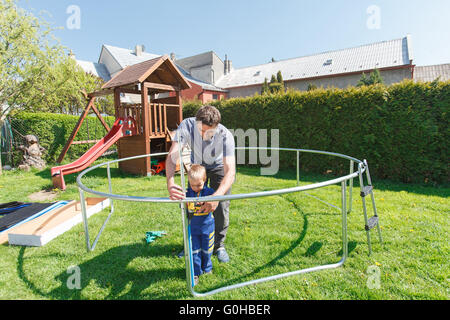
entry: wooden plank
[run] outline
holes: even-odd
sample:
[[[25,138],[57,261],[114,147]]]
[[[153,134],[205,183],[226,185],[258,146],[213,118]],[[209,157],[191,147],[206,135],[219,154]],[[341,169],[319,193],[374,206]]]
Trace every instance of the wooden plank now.
[[[53,211],[60,207],[64,206],[70,203],[71,202],[65,201],[59,201],[51,206],[39,212],[38,212],[34,215],[20,222],[6,230],[0,232],[0,244],[4,244],[4,243],[8,242],[8,234],[14,232],[15,228],[17,228],[21,225],[36,218],[41,215],[47,212]]]
[[[57,163],[61,163],[70,147],[83,122],[88,114],[90,109],[93,105],[94,103],[95,97],[91,97],[86,107],[80,117],[68,140],[67,140],[66,144],[63,149],[57,160]]]
[[[180,91],[177,91],[176,94],[176,100],[179,107],[178,114],[178,126],[183,120],[182,101],[182,100]]]
[[[110,130],[109,126],[107,124],[96,107],[94,106],[96,105],[92,104],[92,109],[96,115],[97,117],[100,121],[107,132],[111,131]]]
[[[49,212],[35,219],[24,224],[17,228],[12,232],[8,234],[8,240],[11,245],[34,246],[42,246],[58,236],[69,230],[76,225],[82,222],[81,203],[73,201],[67,205],[54,211]],[[86,201],[87,216],[88,218],[94,214],[110,206],[110,200],[106,198],[87,198]]]
[[[89,98],[93,98],[106,95],[112,94],[115,91],[111,89],[103,89],[105,90],[101,90],[90,93],[87,95]]]
[[[159,102],[158,107],[159,105],[159,111],[158,109],[159,113],[158,112],[159,119],[159,132],[160,134],[164,133],[163,124],[162,106]]]
[[[100,141],[101,140],[87,140],[83,141],[76,141],[72,142],[73,145],[88,144],[94,144]]]
[[[141,104],[143,109],[144,115],[144,130],[145,150],[145,154],[150,154],[150,146],[149,139],[150,141],[151,123],[149,105],[148,93],[148,89],[144,87],[143,87],[141,91],[142,91],[141,98]],[[151,171],[151,161],[150,157],[146,157],[145,160],[145,164],[146,174],[150,173]]]
[[[144,82],[143,84],[145,88],[162,90],[169,91],[178,91],[181,89],[177,86],[176,86],[164,84],[149,82]]]
[[[158,129],[157,112],[156,107],[156,103],[151,104],[153,105],[153,112],[154,126],[155,124],[154,130],[154,134],[157,135],[159,130]]]

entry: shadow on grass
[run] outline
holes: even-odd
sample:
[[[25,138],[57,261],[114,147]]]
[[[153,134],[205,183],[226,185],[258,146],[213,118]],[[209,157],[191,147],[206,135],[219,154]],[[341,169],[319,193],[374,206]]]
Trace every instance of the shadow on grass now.
[[[182,268],[175,268],[171,269],[163,268],[135,269],[127,266],[135,259],[138,258],[150,259],[158,256],[172,256],[172,246],[160,245],[154,244],[150,246],[144,242],[112,248],[79,265],[80,270],[81,290],[74,289],[72,290],[68,288],[67,283],[69,278],[72,274],[65,271],[54,277],[60,284],[60,286],[48,292],[40,288],[41,285],[32,281],[25,270],[24,261],[25,247],[21,248],[18,256],[17,267],[17,272],[19,277],[34,294],[51,299],[62,300],[70,300],[89,299],[82,296],[82,291],[94,282],[96,286],[92,291],[96,290],[101,291],[106,290],[110,293],[105,297],[99,297],[102,299],[121,299],[128,300],[149,298],[144,296],[142,292],[150,286],[162,281],[177,279],[183,279],[186,271]],[[150,299],[176,299],[185,298],[188,292],[184,290],[162,290],[159,295],[152,295]]]

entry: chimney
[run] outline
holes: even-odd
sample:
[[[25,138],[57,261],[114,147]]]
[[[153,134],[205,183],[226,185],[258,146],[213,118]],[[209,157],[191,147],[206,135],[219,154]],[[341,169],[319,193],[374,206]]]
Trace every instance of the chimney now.
[[[232,61],[230,60],[228,60],[228,73],[230,73],[232,69]]]
[[[170,58],[173,62],[174,61],[176,60],[176,56],[175,53],[171,52],[173,53],[170,53]]]
[[[145,50],[145,49],[144,45],[136,45],[135,50],[135,55],[137,56],[141,56],[142,54]]]
[[[224,73],[226,76],[229,72],[230,74],[231,68],[231,61],[229,60],[228,59],[227,55],[225,55],[224,68]]]

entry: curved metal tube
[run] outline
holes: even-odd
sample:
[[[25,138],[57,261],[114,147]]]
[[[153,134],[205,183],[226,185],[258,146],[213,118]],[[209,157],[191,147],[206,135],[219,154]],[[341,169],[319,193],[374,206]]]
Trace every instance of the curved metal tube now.
[[[191,198],[179,200],[172,200],[168,198],[160,197],[141,197],[126,195],[118,195],[112,193],[110,168],[111,164],[134,159],[167,155],[168,152],[136,156],[107,162],[88,168],[78,175],[76,181],[79,189],[83,220],[85,229],[86,239],[86,243],[88,251],[94,250],[100,236],[104,229],[106,224],[114,211],[113,200],[144,202],[171,203],[180,203],[183,221],[183,231],[185,251],[187,282],[188,288],[193,296],[198,297],[208,296],[221,292],[255,284],[300,274],[339,267],[343,265],[348,255],[347,224],[347,211],[346,184],[347,180],[351,181],[351,188],[353,179],[359,176],[366,170],[366,166],[364,162],[355,158],[346,155],[324,151],[301,149],[285,148],[239,147],[235,150],[258,150],[262,149],[267,150],[292,151],[297,153],[297,187],[250,193],[219,196],[214,196]],[[262,278],[223,287],[203,293],[199,293],[194,290],[193,279],[192,255],[189,249],[190,245],[189,227],[184,212],[184,203],[195,201],[200,202],[222,201],[243,199],[272,196],[304,191],[331,185],[341,183],[342,240],[343,252],[341,260],[336,263],[308,268]],[[299,152],[327,155],[338,157],[349,160],[351,164],[350,174],[341,177],[318,183],[302,186],[298,186],[299,176]],[[86,211],[84,192],[86,192],[111,199],[111,211],[101,228],[92,246],[90,245],[88,225]],[[80,180],[89,172],[107,164],[109,188],[109,193],[100,192],[86,187]],[[353,173],[353,164],[358,163],[358,171]],[[184,175],[181,182],[184,183]]]

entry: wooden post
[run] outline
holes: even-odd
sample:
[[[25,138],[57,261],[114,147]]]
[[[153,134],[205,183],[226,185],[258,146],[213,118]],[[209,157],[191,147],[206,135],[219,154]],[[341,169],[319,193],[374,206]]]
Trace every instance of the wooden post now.
[[[92,104],[92,109],[96,115],[98,119],[99,119],[103,126],[106,130],[108,133],[110,130],[110,128],[109,127],[94,104]]]
[[[143,82],[141,85],[141,102],[143,110],[144,124],[143,122],[144,130],[145,152],[146,154],[150,154],[150,129],[149,125],[150,121],[150,110],[148,98],[148,88],[145,87]],[[145,163],[146,173],[148,176],[151,172],[151,167],[150,165],[151,161],[150,157],[146,157],[145,159]]]
[[[182,100],[180,91],[176,91],[176,103],[179,107],[179,113],[178,118],[179,122],[178,125],[183,121],[183,117],[182,104]]]
[[[119,112],[119,111],[121,104],[120,96],[120,92],[118,88],[115,88],[114,91],[114,99],[115,117],[116,119],[120,117]]]
[[[80,117],[75,127],[66,143],[66,144],[63,149],[57,160],[57,163],[61,163],[65,156],[72,143],[82,124],[89,112],[89,111],[93,105],[95,98],[96,97],[91,97],[89,100],[87,105]]]

